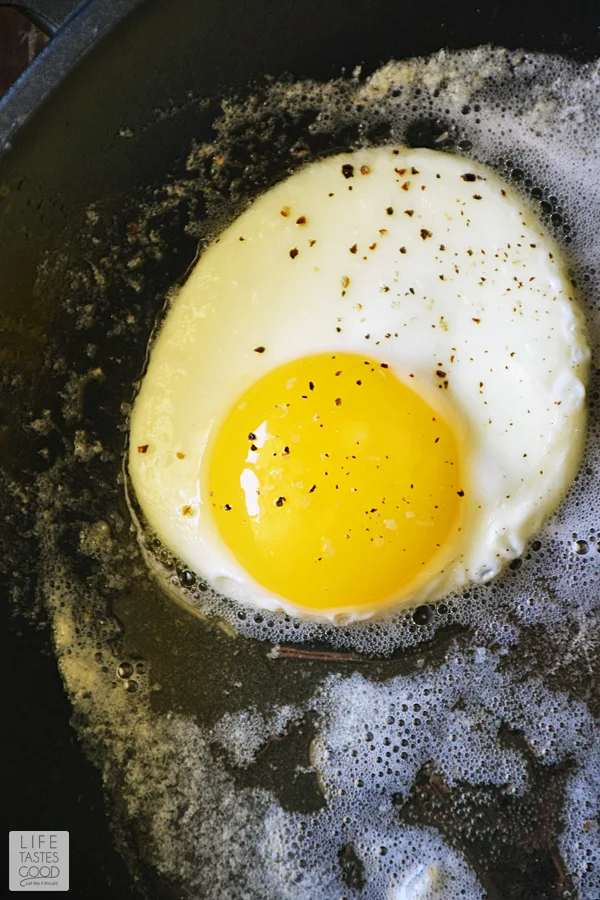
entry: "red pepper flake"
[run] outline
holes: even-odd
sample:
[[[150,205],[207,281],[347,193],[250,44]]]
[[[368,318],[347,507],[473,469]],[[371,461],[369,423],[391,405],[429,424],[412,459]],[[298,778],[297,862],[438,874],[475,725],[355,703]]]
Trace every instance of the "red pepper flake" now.
[[[359,387],[360,386],[362,385],[362,381],[361,380],[357,380],[356,383]]]
[[[350,164],[344,164],[341,168],[342,173],[345,178],[348,179],[354,176],[354,166]]]
[[[264,353],[266,348],[262,345],[254,348],[254,352],[261,354]]]
[[[398,175],[403,176],[406,172],[407,171],[406,168],[395,168],[394,170]]]
[[[306,216],[301,216],[296,220],[296,224],[301,225],[307,224],[306,223],[307,221]]]
[[[313,247],[316,243],[316,240],[313,239],[309,241],[309,247]]]
[[[445,245],[441,244],[439,246],[439,250],[442,251],[442,252],[446,250],[446,249]]]
[[[225,504],[223,508],[224,508],[225,511],[231,511],[232,507],[230,504]]]
[[[176,455],[177,458],[181,460],[185,458],[185,454],[181,452],[177,452]]]
[[[341,284],[344,289],[348,287],[350,283],[350,279],[348,276],[344,275],[341,279]]]
[[[342,374],[342,370],[339,370],[335,372],[335,376],[340,376]]]
[[[362,175],[366,175],[370,173],[371,171],[370,167],[367,165],[362,165],[360,168],[360,172]]]
[[[393,207],[390,206],[386,208],[386,214],[389,216],[393,215],[394,211]]]
[[[252,442],[250,449],[252,450],[250,451],[256,452],[258,449],[257,445],[253,443]]]
[[[275,501],[275,505],[278,507],[282,507],[284,503],[285,501],[286,503],[286,498],[282,496],[281,496]]]
[[[439,369],[436,371],[436,375],[441,378],[445,378],[447,373]]]
[[[386,363],[381,363],[381,368],[387,369],[390,366]]]
[[[357,253],[357,245],[356,243],[351,247],[349,248],[350,252],[350,253],[355,254]]]
[[[414,210],[405,210],[404,212],[406,216],[412,217],[414,214]]]
[[[457,492],[457,495],[462,498],[463,496],[464,498],[465,494],[464,490],[461,490]]]
[[[341,407],[342,401],[339,397],[335,399],[335,405],[339,407],[340,405]]]
[[[399,248],[399,252],[402,254],[406,254],[406,246],[405,248],[404,246]]]
[[[240,236],[239,239],[240,242],[242,242],[246,239],[242,236]]]
[[[418,170],[414,167],[412,167],[411,170],[411,174],[415,175],[420,174]]]
[[[369,245],[369,250],[373,250],[376,249],[377,245],[375,242]]]
[[[420,235],[423,240],[425,240],[432,237],[432,233],[428,230],[424,228],[420,230]]]
[[[314,492],[316,488],[316,484],[315,484],[309,489],[309,493],[310,493]]]
[[[480,318],[472,318],[472,321],[478,324],[481,322]]]
[[[468,182],[475,182],[476,180],[476,175],[472,173],[466,173],[461,176],[461,177],[463,181]]]
[[[482,198],[482,196],[478,194],[474,194],[473,197],[473,199],[477,200],[481,200]]]
[[[280,211],[280,215],[283,217],[287,217],[290,215],[290,211],[291,211],[289,206],[284,206]]]
[[[403,183],[401,187],[402,190],[407,191],[410,189],[411,182],[409,181],[407,181]]]
[[[145,445],[139,445],[137,449],[139,453],[144,454],[147,452],[149,445],[147,444]]]
[[[182,507],[182,513],[184,516],[188,516],[192,515],[192,507],[189,505],[185,505],[187,506]]]
[[[506,197],[506,191],[503,189],[501,189],[501,195],[504,197]]]
[[[309,388],[312,392],[314,389],[314,383],[311,381],[309,381]]]
[[[297,257],[299,252],[297,248],[294,248],[289,251],[289,256],[293,259],[295,259]]]
[[[128,236],[136,236],[140,230],[140,226],[136,223],[129,223],[126,227],[126,232]]]

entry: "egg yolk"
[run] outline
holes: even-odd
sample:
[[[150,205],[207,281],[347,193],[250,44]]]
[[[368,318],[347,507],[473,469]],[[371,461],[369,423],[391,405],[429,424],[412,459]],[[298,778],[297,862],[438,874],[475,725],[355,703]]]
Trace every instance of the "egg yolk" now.
[[[416,392],[396,378],[388,366],[351,354],[321,354],[294,360],[271,371],[249,387],[214,434],[206,454],[204,484],[219,533],[239,563],[262,587],[310,611],[375,607],[397,597],[438,559],[446,560],[461,525],[464,502],[458,444],[450,425]]]

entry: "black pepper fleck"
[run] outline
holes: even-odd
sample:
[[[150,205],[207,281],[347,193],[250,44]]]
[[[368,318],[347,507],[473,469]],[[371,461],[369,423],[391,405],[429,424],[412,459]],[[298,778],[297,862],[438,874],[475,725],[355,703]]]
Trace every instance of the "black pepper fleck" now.
[[[342,173],[345,178],[348,179],[354,176],[354,166],[350,164],[344,164],[341,168]]]

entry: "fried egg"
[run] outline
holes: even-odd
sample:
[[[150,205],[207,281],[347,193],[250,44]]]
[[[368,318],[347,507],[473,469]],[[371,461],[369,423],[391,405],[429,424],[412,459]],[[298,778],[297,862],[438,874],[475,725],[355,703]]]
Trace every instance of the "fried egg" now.
[[[437,599],[456,587],[493,578],[507,561],[516,557],[563,496],[578,466],[585,432],[585,383],[589,354],[581,315],[557,247],[519,195],[487,168],[445,153],[383,146],[336,156],[308,165],[261,196],[205,250],[169,308],[154,345],[131,418],[129,473],[143,516],[166,546],[219,592],[245,605],[317,619],[346,622]]]

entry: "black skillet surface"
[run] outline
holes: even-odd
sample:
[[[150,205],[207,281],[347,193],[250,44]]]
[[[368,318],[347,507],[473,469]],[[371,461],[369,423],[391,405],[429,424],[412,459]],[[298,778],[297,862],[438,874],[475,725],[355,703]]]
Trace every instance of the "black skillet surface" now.
[[[187,92],[216,97],[242,89],[265,74],[328,79],[361,63],[367,73],[389,59],[425,54],[443,47],[460,48],[489,42],[511,48],[557,52],[586,60],[598,54],[598,18],[591,3],[584,10],[559,4],[447,2],[372,2],[303,0],[299,2],[167,0],[97,0],[72,19],[0,107],[0,146],[7,145],[0,162],[0,361],[4,380],[0,396],[0,463],[15,481],[25,481],[42,466],[39,441],[22,425],[21,412],[49,400],[40,376],[47,337],[69,358],[71,337],[55,333],[61,322],[54,316],[61,284],[47,285],[42,296],[34,290],[37,268],[45,253],[63,245],[71,225],[89,204],[103,198],[107,229],[127,226],[121,209],[170,175],[183,175],[187,147],[206,131],[206,119],[198,108],[185,103]],[[32,604],[36,579],[36,543],[27,533],[29,522],[8,496],[0,496],[0,587],[3,595],[5,684],[3,715],[6,757],[3,769],[11,778],[3,798],[7,828],[62,828],[71,832],[71,892],[76,898],[123,898],[137,896],[123,864],[111,845],[98,772],[84,760],[68,721],[70,713],[46,635],[16,613],[10,598],[15,594]],[[146,332],[156,312],[150,299],[182,275],[195,253],[195,242],[183,233],[189,211],[184,209],[166,223],[171,251],[155,269],[142,332],[118,376],[128,388],[141,369]],[[93,393],[84,411],[88,427],[121,451],[124,436],[114,428],[121,397],[115,380],[102,395]],[[132,298],[115,293],[115,309],[105,308],[88,339],[101,345],[108,325]],[[60,454],[66,431],[49,440],[49,454]],[[96,46],[70,71],[64,72],[99,37]],[[157,117],[156,109],[171,109],[169,117]],[[118,137],[123,128],[131,129],[129,140]],[[112,31],[107,27],[131,9]],[[152,896],[166,896],[157,885]]]

